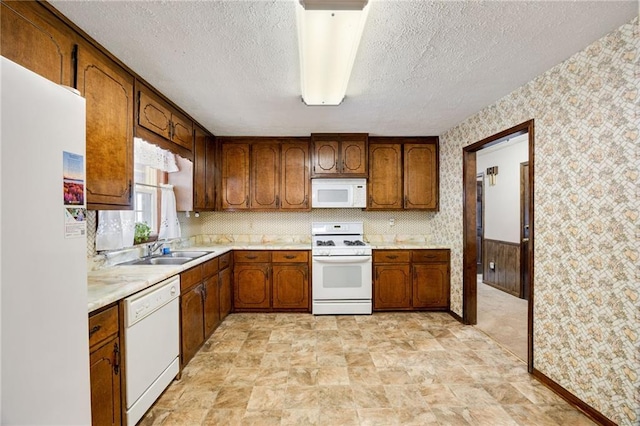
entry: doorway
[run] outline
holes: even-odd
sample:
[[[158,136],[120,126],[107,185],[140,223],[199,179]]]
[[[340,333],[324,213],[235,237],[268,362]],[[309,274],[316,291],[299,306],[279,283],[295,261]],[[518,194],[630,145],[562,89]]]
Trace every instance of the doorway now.
[[[527,236],[525,241],[524,231],[522,226],[520,245],[526,245],[526,258],[525,271],[528,283],[525,296],[528,302],[527,311],[527,363],[529,372],[533,370],[533,308],[534,298],[533,251],[534,234],[533,205],[534,137],[534,121],[530,120],[463,148],[464,221],[463,226],[463,320],[465,324],[477,324],[477,314],[478,286],[477,282],[478,264],[478,187],[476,167],[476,153],[483,148],[487,148],[519,135],[528,134],[528,162],[526,171],[528,178],[528,195],[525,203],[526,215],[522,213],[520,221],[524,220],[523,215],[528,219]]]

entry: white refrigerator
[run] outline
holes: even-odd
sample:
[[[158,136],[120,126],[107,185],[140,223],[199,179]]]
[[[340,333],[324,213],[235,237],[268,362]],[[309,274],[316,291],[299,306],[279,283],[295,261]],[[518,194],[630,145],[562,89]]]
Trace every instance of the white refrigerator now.
[[[1,56],[0,186],[0,264],[1,344],[0,349],[1,425],[89,425],[91,421],[88,332],[86,212],[85,207],[85,100],[80,96],[6,59]]]

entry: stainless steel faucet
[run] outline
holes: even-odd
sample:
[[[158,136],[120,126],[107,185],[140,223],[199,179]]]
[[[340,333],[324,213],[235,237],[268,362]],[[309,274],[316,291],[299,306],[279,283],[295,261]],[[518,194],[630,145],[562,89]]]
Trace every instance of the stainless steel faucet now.
[[[165,242],[164,240],[160,241],[161,240],[156,240],[158,241],[153,242],[147,246],[148,248],[148,255],[151,256],[155,253],[154,252],[158,250]]]

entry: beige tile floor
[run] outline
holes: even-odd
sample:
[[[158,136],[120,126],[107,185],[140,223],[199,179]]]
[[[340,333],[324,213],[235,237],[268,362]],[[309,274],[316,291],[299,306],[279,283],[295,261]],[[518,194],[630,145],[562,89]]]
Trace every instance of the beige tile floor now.
[[[526,373],[525,364],[474,327],[462,325],[446,313],[378,313],[370,316],[313,316],[309,314],[231,314],[220,326],[184,370],[181,380],[174,381],[142,420],[141,425],[491,425],[592,425],[591,421]]]

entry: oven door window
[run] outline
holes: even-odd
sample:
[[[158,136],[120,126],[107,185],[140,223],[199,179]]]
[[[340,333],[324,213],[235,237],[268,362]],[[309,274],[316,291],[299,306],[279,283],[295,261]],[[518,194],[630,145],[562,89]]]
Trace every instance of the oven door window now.
[[[344,257],[330,257],[325,260],[321,258],[314,258],[313,263],[313,283],[312,287],[313,299],[318,300],[363,299],[371,299],[372,289],[371,281],[372,273],[371,256],[362,256],[360,257],[352,257],[350,262]]]
[[[323,280],[322,285],[326,288],[358,288],[362,287],[362,265],[332,265],[323,267]]]

